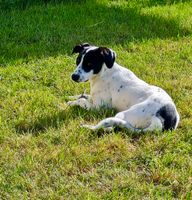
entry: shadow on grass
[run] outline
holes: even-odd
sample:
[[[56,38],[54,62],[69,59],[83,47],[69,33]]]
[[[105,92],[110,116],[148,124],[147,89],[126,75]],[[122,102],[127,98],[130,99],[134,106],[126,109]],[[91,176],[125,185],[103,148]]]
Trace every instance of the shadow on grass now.
[[[72,49],[75,44],[83,42],[87,42],[99,45],[111,46],[118,45],[126,46],[133,41],[140,41],[158,38],[162,39],[169,38],[175,38],[185,36],[190,34],[191,30],[181,27],[181,26],[176,18],[165,18],[163,14],[159,15],[153,14],[149,12],[145,13],[141,12],[140,6],[136,7],[122,7],[115,5],[107,6],[107,4],[100,3],[97,1],[90,1],[79,4],[80,3],[51,4],[39,6],[34,6],[24,11],[16,10],[13,12],[1,13],[0,23],[2,27],[0,33],[1,35],[0,40],[1,48],[0,65],[5,66],[11,62],[22,60],[23,63],[33,59],[42,57],[55,56],[59,54],[71,54]],[[157,1],[149,1],[149,6],[151,5],[162,4],[161,1],[155,0]]]
[[[152,131],[154,132],[145,132],[147,133],[140,131],[142,132],[135,132],[129,129],[117,127],[113,127],[113,130],[111,131],[106,131],[103,129],[102,128],[98,130],[93,132],[92,130],[92,132],[98,137],[102,137],[108,134],[111,134],[112,132],[116,133],[120,133],[121,135],[127,137],[125,136],[129,136],[130,139],[131,137],[131,142],[133,143],[138,141],[145,133],[145,135],[147,134],[151,134],[155,135],[153,134],[157,132]]]
[[[36,121],[32,122],[29,123],[26,119],[26,121],[21,121],[16,124],[15,125],[16,132],[21,134],[32,133],[35,135],[37,135],[42,132],[47,130],[48,128],[52,128],[56,129],[60,128],[63,125],[64,121],[66,125],[67,124],[72,120],[76,119],[76,118],[84,116],[86,113],[86,111],[81,109],[70,108],[69,110],[64,110],[59,111],[54,114],[50,115],[46,115],[43,117],[37,117]]]
[[[50,4],[54,5],[59,4],[79,3],[77,4],[86,3],[86,0],[2,0],[0,4],[0,8],[1,10],[10,11],[15,9],[18,10],[22,10],[29,9],[30,7],[39,5],[41,6]],[[147,0],[143,1],[138,1],[137,4],[143,7],[148,7],[160,5],[170,5],[179,3],[183,2],[189,2],[192,0]],[[135,3],[134,1],[130,3]],[[93,0],[90,2],[93,3]]]
[[[58,129],[59,128],[65,123],[66,125],[70,123],[70,121],[72,121],[76,119],[82,119],[87,122],[100,119],[100,120],[107,117],[116,115],[115,114],[115,110],[109,109],[104,109],[88,111],[79,107],[70,107],[70,108],[56,113],[53,115],[45,115],[47,116],[37,118],[35,122],[21,121],[14,125],[17,133],[22,134],[33,133],[33,135],[38,135],[43,132],[50,128]]]
[[[41,6],[51,4],[53,5],[63,3],[82,3],[86,1],[84,0],[2,0],[0,3],[0,9],[6,11],[17,10],[21,10],[29,9],[30,7],[39,5]]]

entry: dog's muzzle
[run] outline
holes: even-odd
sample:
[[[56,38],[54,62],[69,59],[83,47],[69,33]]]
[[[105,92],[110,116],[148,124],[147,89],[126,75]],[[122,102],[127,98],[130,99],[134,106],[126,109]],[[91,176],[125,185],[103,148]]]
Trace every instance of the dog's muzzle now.
[[[77,74],[72,74],[71,78],[72,78],[73,81],[78,82],[80,78],[81,77]]]

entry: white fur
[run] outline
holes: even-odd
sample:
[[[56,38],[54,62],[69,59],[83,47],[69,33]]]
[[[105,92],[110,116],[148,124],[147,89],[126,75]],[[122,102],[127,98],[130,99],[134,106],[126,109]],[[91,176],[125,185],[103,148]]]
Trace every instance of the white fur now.
[[[117,109],[118,113],[113,117],[102,120],[97,126],[84,125],[84,127],[96,130],[102,127],[108,129],[114,126],[118,126],[130,129],[138,132],[142,130],[145,131],[151,131],[157,129],[162,130],[162,121],[156,115],[157,111],[163,106],[167,104],[172,104],[176,112],[177,120],[175,128],[177,127],[179,120],[179,114],[177,113],[175,105],[170,96],[162,89],[158,87],[148,84],[142,80],[139,79],[134,73],[127,69],[115,63],[111,69],[107,68],[104,63],[103,66],[99,74],[94,75],[93,72],[85,73],[82,69],[82,61],[77,67],[75,73],[79,73],[80,77],[80,81],[90,80],[91,91],[89,98],[78,98],[77,100],[68,102],[68,104],[72,106],[77,105],[87,109],[98,108],[104,105],[110,107]]]

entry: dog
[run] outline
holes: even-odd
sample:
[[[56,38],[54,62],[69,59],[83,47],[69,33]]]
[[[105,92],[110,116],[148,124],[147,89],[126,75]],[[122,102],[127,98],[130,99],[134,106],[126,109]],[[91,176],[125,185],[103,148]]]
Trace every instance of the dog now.
[[[97,130],[101,128],[108,130],[112,129],[114,127],[126,128],[136,132],[141,132],[159,130],[163,131],[168,130],[173,130],[177,128],[180,118],[175,105],[170,96],[161,88],[151,85],[140,79],[130,70],[121,66],[115,62],[116,58],[116,54],[113,50],[106,47],[99,47],[93,46],[87,43],[83,43],[75,46],[72,53],[79,53],[76,62],[77,66],[71,77],[74,82],[83,82],[90,81],[90,95],[83,94],[70,97],[76,99],[68,102],[68,105],[73,106],[79,106],[88,110],[95,108],[99,108],[103,106],[116,109],[118,112],[115,116],[104,119],[94,126],[90,125],[83,125],[83,127],[93,130]]]

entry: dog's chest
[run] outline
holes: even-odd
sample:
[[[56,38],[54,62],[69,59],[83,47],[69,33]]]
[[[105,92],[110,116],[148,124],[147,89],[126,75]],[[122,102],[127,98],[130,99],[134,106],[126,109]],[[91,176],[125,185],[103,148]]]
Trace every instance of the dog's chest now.
[[[100,82],[96,82],[96,83],[91,85],[91,97],[94,105],[98,106],[105,105],[109,107],[113,106],[112,105],[112,98],[111,94],[110,87],[109,83],[107,83],[103,81],[98,81]]]

